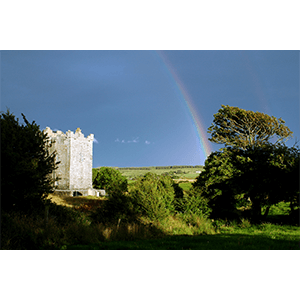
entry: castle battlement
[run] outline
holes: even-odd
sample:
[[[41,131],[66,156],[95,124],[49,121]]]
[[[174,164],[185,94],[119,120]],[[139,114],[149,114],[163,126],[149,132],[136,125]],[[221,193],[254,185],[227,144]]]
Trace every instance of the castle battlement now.
[[[58,169],[53,172],[54,178],[58,176],[59,178],[55,187],[59,190],[88,190],[92,189],[92,169],[93,145],[94,135],[90,134],[85,138],[79,127],[75,132],[75,133],[69,130],[65,133],[61,131],[52,131],[48,126],[44,131],[52,142],[51,145],[50,151],[57,151],[56,161],[59,161]]]
[[[65,133],[59,130],[55,131],[53,131],[48,127],[47,126],[43,133],[47,133],[48,137],[53,138],[59,138],[59,137],[64,139],[67,138],[84,138],[84,136],[80,128],[77,128],[77,129],[74,134],[74,132],[69,130]],[[91,134],[86,137],[87,140],[94,140],[94,134]]]

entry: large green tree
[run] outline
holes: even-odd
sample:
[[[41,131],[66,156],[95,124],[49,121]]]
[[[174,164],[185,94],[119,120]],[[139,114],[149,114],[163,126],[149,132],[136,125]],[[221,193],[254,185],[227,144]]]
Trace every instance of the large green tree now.
[[[214,214],[229,214],[240,206],[245,204],[245,200],[249,198],[252,203],[252,214],[254,219],[260,220],[262,206],[270,206],[283,200],[291,201],[293,207],[298,196],[299,182],[299,162],[299,149],[295,147],[289,148],[284,145],[283,141],[291,137],[292,133],[283,120],[257,112],[248,111],[238,108],[223,105],[221,109],[214,116],[213,124],[209,127],[208,131],[211,135],[210,141],[221,144],[225,144],[225,148],[212,153],[206,161],[204,170],[197,179],[194,185],[209,201]]]
[[[229,217],[234,216],[236,209],[247,204],[248,199],[250,199],[251,205],[252,219],[259,221],[261,218],[262,207],[267,207],[265,214],[267,216],[270,206],[278,203],[284,200],[290,202],[292,211],[297,206],[299,194],[299,157],[300,153],[299,148],[294,147],[290,148],[282,144],[275,145],[270,143],[260,147],[249,147],[246,149],[242,149],[227,147],[215,152],[211,153],[205,163],[204,171],[198,177],[193,187],[204,197],[209,200],[209,204],[212,209],[212,217]]]
[[[272,138],[276,138],[276,143],[280,143],[292,136],[292,131],[285,125],[285,121],[280,118],[278,119],[275,117],[259,112],[255,112],[235,107],[222,105],[222,107],[214,117],[212,125],[208,129],[208,131],[211,135],[210,141],[219,144],[225,144],[225,146],[233,146],[233,147],[245,149],[250,146],[261,146],[269,142]]]
[[[212,218],[224,217],[228,218],[235,217],[236,209],[246,204],[246,198],[244,194],[241,190],[237,181],[232,178],[239,178],[243,172],[236,167],[236,159],[238,150],[231,148],[225,148],[214,152],[206,159],[204,169],[193,184],[193,187],[196,193],[200,194],[203,198],[207,199],[209,205],[212,210]]]
[[[49,153],[49,145],[50,141],[45,133],[43,133],[35,122],[29,123],[25,116],[22,114],[25,124],[20,124],[18,119],[8,110],[6,113],[2,112],[0,116],[1,126],[1,206],[4,211],[13,210],[26,210],[30,211],[43,205],[48,194],[53,191],[53,185],[54,181],[51,174],[56,167],[55,158],[55,152]]]

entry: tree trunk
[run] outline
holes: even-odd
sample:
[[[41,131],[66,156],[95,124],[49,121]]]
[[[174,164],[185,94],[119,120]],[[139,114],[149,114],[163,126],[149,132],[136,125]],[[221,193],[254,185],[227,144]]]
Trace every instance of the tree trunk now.
[[[266,209],[266,210],[263,216],[263,218],[265,221],[267,217],[270,209],[270,207],[269,205]]]
[[[253,219],[255,222],[259,222],[261,219],[261,202],[259,197],[251,197],[252,205],[252,211]]]

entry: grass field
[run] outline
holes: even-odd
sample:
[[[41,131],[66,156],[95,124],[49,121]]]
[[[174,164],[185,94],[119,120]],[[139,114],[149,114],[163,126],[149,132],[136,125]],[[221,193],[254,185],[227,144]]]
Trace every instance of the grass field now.
[[[160,175],[166,173],[168,173],[176,179],[194,179],[199,176],[199,173],[196,173],[196,171],[201,171],[203,170],[203,166],[192,167],[184,166],[175,166],[169,167],[151,167],[129,168],[117,168],[121,173],[124,176],[129,180],[132,180],[145,175],[147,172],[151,172]]]
[[[191,189],[192,187],[192,182],[184,181],[179,181],[179,186],[184,190],[182,191],[187,191]]]
[[[185,191],[188,191],[192,186],[192,181],[193,183],[200,174],[196,172],[202,171],[204,167],[202,166],[189,167],[187,166],[173,166],[171,167],[151,167],[129,168],[115,168],[120,171],[122,175],[126,177],[129,185],[135,183],[136,179],[143,176],[149,172],[154,173],[160,175],[168,173],[172,177],[175,182],[179,183],[180,187]]]
[[[162,238],[154,239],[145,239],[129,241],[116,241],[104,242],[100,244],[88,245],[73,245],[65,248],[71,250],[144,250],[300,250],[300,233],[298,226],[281,226],[266,223],[258,226],[252,226],[249,228],[241,228],[237,226],[224,226],[218,234],[204,235],[195,235],[191,236],[185,235],[166,236]]]
[[[234,221],[220,220],[213,220],[199,217],[186,219],[182,214],[173,215],[162,221],[153,221],[141,218],[131,222],[120,219],[109,224],[103,223],[93,223],[90,218],[92,212],[96,209],[102,209],[108,198],[89,197],[62,197],[50,194],[51,201],[57,204],[49,208],[49,219],[46,228],[44,215],[29,216],[16,214],[5,214],[3,224],[7,227],[2,233],[2,249],[34,249],[57,250],[169,250],[300,250],[300,236],[299,219],[292,221],[289,212],[289,202],[281,202],[271,207],[267,218],[261,224],[251,224],[247,218]],[[185,190],[190,189],[192,182],[184,181],[179,184]]]
[[[60,248],[68,250],[160,250],[300,250],[300,231],[299,227],[290,225],[288,213],[289,209],[289,203],[282,202],[271,207],[268,218],[261,224],[252,224],[246,218],[239,221],[203,220],[199,220],[191,226],[184,223],[178,217],[171,217],[164,222],[157,222],[154,226],[156,231],[153,232],[146,223],[142,224],[100,225],[94,228],[85,228],[87,236],[92,235],[95,230],[99,233],[101,231],[102,240],[93,244],[89,238],[82,238],[87,241],[83,244],[69,243]],[[74,200],[74,204],[80,200],[82,203],[94,201],[96,203],[97,199],[89,199],[93,197],[76,197],[79,199],[70,198],[65,198],[63,201],[70,203]],[[180,184],[192,185],[190,182],[184,182]],[[97,200],[100,202],[104,200]]]
[[[142,238],[138,233],[136,236],[120,235],[119,240],[107,239],[98,244],[82,245],[69,245],[64,249],[73,250],[82,250],[86,249],[95,250],[190,250],[300,250],[300,228],[289,224],[289,203],[282,202],[271,207],[268,218],[262,224],[251,224],[249,220],[245,219],[238,221],[227,221],[215,220],[199,221],[192,225],[185,225],[176,217],[170,218],[164,223],[159,222],[155,225],[159,232],[158,236],[153,236],[147,239],[147,232]],[[191,187],[191,182],[184,182],[180,184],[185,186],[185,190]]]

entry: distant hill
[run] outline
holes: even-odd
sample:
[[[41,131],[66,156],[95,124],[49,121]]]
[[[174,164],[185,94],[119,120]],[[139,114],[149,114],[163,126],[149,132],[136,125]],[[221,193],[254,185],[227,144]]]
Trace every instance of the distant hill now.
[[[201,165],[190,166],[192,165],[175,165],[173,166],[159,166],[141,167],[110,167],[113,168],[121,170],[119,171],[124,170],[150,170],[157,169],[155,170],[166,169],[187,169],[192,168],[201,170],[205,167]],[[102,167],[98,167],[96,169],[100,168]]]
[[[163,166],[141,167],[112,167],[120,171],[122,175],[126,177],[129,180],[134,180],[144,175],[149,172],[155,173],[159,175],[166,174],[170,175],[174,179],[190,180],[194,180],[198,177],[202,170],[203,170],[204,166],[198,165],[194,166],[186,165],[178,166]]]

